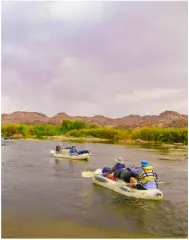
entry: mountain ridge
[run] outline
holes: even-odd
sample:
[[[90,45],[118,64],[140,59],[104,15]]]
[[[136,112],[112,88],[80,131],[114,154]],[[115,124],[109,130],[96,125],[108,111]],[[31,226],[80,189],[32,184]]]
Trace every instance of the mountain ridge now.
[[[1,114],[2,124],[7,124],[16,123],[20,124],[41,125],[60,125],[63,120],[84,120],[88,123],[92,124],[96,124],[100,126],[105,125],[112,127],[134,128],[139,127],[150,126],[169,127],[188,127],[188,115],[179,113],[174,111],[170,111],[166,110],[166,111],[162,112],[158,115],[143,115],[143,116],[131,114],[127,116],[116,118],[111,118],[100,115],[95,115],[91,117],[83,116],[70,116],[64,112],[60,112],[51,117],[39,112],[17,111],[8,114],[6,113]],[[173,126],[172,125],[173,122]]]

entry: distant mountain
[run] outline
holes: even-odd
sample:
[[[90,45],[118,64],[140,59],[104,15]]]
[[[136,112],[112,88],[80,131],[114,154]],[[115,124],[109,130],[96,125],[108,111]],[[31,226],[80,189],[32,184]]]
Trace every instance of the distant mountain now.
[[[158,115],[147,115],[143,116],[137,115],[131,115],[120,118],[113,119],[102,116],[97,115],[92,117],[80,116],[70,116],[63,112],[59,113],[52,117],[49,117],[41,113],[35,112],[24,112],[19,111],[8,114],[5,113],[1,115],[2,119],[2,124],[17,123],[23,124],[40,125],[60,125],[63,120],[71,119],[69,120],[85,120],[86,122],[96,124],[100,126],[104,125],[112,127],[116,126],[122,128],[132,128],[148,126],[173,127],[181,128],[182,127],[188,127],[188,116],[177,112],[171,111],[167,111],[163,112]]]

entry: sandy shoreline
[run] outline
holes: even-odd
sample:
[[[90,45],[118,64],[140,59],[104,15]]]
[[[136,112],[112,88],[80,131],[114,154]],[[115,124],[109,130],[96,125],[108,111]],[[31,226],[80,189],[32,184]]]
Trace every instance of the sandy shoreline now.
[[[46,140],[50,140],[59,142],[63,141],[80,142],[99,143],[111,143],[113,142],[109,139],[105,139],[92,137],[68,137],[63,135],[61,136],[45,136],[40,139],[36,138],[19,138],[25,140],[37,141]],[[145,141],[138,139],[134,140],[130,139],[126,139],[124,140],[119,140],[115,143],[120,144],[135,144],[140,143],[138,144],[143,144],[154,143],[149,141]]]
[[[38,141],[45,140],[60,141],[60,142],[63,141],[83,142],[100,143],[112,143],[111,140],[107,139],[98,138],[92,137],[68,137],[63,135],[61,136],[51,136],[43,137],[40,139],[33,137],[35,138],[20,138],[18,139],[25,140]],[[146,141],[139,139],[134,140],[130,139],[126,139],[124,140],[119,140],[115,143],[118,144],[158,144],[162,145],[163,148],[170,148],[178,146],[182,148],[188,148],[188,145],[185,145],[181,143],[175,143],[171,144],[163,143],[158,143],[150,141]]]
[[[104,142],[108,143],[110,141],[107,139],[103,139],[97,138],[91,137],[93,138],[78,137],[74,137],[58,136],[47,136],[49,137],[45,137],[41,139],[33,138],[22,138],[20,139],[29,140],[35,140],[33,141],[37,140],[35,141],[42,140],[47,140],[62,141],[72,141],[87,142],[100,142],[98,143]]]

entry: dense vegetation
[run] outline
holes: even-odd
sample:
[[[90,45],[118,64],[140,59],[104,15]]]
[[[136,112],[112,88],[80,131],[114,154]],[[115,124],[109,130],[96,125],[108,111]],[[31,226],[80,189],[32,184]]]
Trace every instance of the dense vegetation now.
[[[126,130],[122,130],[118,128],[100,127],[94,124],[89,124],[84,121],[78,120],[74,121],[68,120],[64,120],[62,124],[58,126],[44,125],[40,126],[36,126],[17,124],[12,124],[2,125],[2,136],[15,136],[20,134],[24,137],[43,138],[49,136],[55,136],[64,135],[74,137],[93,137],[107,139],[111,142],[115,142],[119,140],[133,139],[140,139],[146,141],[160,142],[169,143],[173,143],[175,142],[187,144],[188,142],[188,128],[183,129],[161,128],[157,128],[153,127],[149,128],[143,128],[131,130],[132,129]]]
[[[94,129],[98,127],[97,125],[93,124],[88,124],[84,121],[78,120],[74,121],[68,120],[64,120],[62,124],[57,126],[51,125],[44,125],[36,126],[21,124],[3,124],[2,127],[2,136],[7,136],[9,137],[15,135],[22,134],[23,137],[32,137],[41,138],[45,136],[55,136],[64,135],[68,132],[72,130],[89,129],[93,128]]]

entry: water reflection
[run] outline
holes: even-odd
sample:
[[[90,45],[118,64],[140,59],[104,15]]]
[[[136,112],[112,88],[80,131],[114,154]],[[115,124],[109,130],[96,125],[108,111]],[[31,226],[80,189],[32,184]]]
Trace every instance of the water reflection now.
[[[66,161],[64,162],[68,162],[69,165],[72,166],[75,164],[86,165],[86,166],[89,165],[89,162],[85,160],[81,160],[67,159],[54,158],[54,162],[57,164],[61,164],[61,162]]]
[[[133,143],[125,146],[129,147],[134,148],[138,147],[142,149],[146,149],[150,152],[155,152],[159,153],[163,155],[167,155],[184,156],[188,156],[188,145],[169,144],[152,143],[134,144]]]

